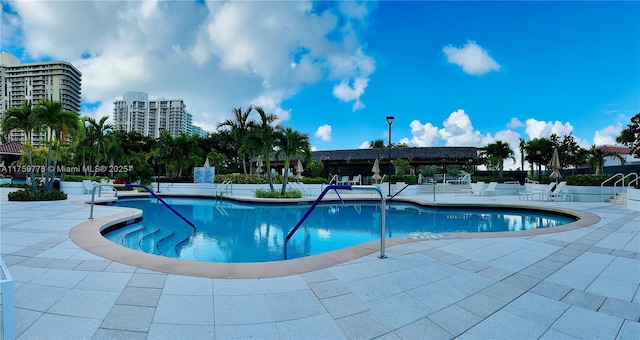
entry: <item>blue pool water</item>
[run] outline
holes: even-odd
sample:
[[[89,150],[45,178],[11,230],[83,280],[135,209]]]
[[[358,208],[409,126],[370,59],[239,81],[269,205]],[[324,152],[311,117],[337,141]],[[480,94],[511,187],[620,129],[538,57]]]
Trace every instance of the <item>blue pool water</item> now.
[[[106,230],[105,237],[128,248],[173,258],[201,261],[230,263],[275,261],[283,260],[284,254],[283,246],[285,237],[309,208],[311,204],[255,204],[224,200],[188,198],[164,198],[167,203],[196,225],[196,231],[153,197],[152,198],[122,199],[113,205],[137,208],[143,210],[143,220],[115,230]],[[424,207],[416,204],[389,202],[387,208],[386,237],[427,237],[434,234],[444,234],[460,232],[489,232],[527,230],[552,227],[573,222],[575,218],[538,212],[497,209]],[[287,259],[318,254],[380,239],[380,227],[381,211],[379,202],[335,202],[319,204],[290,240],[287,247]]]

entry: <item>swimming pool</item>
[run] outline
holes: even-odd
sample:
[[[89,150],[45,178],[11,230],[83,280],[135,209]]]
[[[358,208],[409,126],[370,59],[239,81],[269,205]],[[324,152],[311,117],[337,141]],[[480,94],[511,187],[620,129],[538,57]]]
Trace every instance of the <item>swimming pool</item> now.
[[[163,198],[175,209],[196,225],[196,231],[154,198],[138,198],[134,199],[121,199],[113,205],[142,209],[143,220],[123,227],[106,229],[101,232],[107,239],[131,249],[172,258],[209,262],[235,263],[281,261],[284,257],[284,238],[310,207],[311,203],[295,204],[264,204],[193,198]],[[422,238],[461,232],[487,232],[529,230],[553,227],[573,222],[576,218],[568,216],[525,210],[452,207],[426,207],[413,203],[389,202],[386,218],[386,237]],[[310,256],[380,239],[380,222],[381,214],[379,202],[342,202],[320,203],[287,244],[288,259]]]

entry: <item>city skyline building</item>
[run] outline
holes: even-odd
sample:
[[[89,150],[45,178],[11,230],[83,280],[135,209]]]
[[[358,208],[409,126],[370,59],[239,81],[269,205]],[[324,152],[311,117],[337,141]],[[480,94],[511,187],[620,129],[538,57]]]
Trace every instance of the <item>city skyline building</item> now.
[[[167,131],[174,137],[184,134],[192,134],[200,128],[192,126],[192,115],[186,111],[187,106],[181,98],[168,99],[161,97],[154,99],[150,99],[147,93],[139,91],[130,91],[123,94],[122,99],[114,101],[113,120],[113,125],[114,129],[127,131],[125,132],[135,131],[145,136],[156,138],[160,136],[160,129]]]
[[[9,53],[0,53],[0,60],[0,115],[0,119],[6,110],[15,107],[20,107],[24,101],[30,101],[34,104],[43,99],[61,102],[63,110],[80,113],[81,107],[81,92],[82,74],[75,66],[68,62],[62,61],[39,62],[33,63],[23,63],[15,56]],[[7,141],[17,141],[24,144],[26,140],[25,131],[13,130],[6,137]],[[48,131],[43,133],[33,133],[32,144],[37,147],[41,146],[47,137]]]

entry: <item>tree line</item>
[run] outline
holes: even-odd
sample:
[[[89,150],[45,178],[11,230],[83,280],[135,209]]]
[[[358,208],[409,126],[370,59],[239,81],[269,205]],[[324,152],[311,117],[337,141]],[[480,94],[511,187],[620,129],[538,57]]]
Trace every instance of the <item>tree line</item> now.
[[[41,100],[37,102],[24,101],[21,106],[8,109],[3,114],[0,126],[5,137],[13,130],[20,130],[26,134],[25,154],[18,164],[27,164],[33,190],[36,191],[36,166],[44,165],[45,173],[37,174],[45,179],[44,191],[51,191],[54,178],[61,175],[55,171],[63,166],[81,168],[85,177],[99,175],[148,183],[154,175],[173,179],[190,178],[194,167],[203,165],[204,160],[208,158],[211,166],[215,166],[219,173],[250,172],[251,158],[261,156],[265,162],[271,190],[274,190],[270,167],[271,155],[284,156],[284,168],[288,169],[293,158],[308,159],[312,153],[308,135],[277,123],[277,115],[265,112],[260,106],[250,106],[244,110],[240,107],[232,109],[230,118],[217,125],[217,130],[204,136],[183,134],[174,137],[167,131],[163,131],[160,138],[156,139],[131,131],[116,130],[107,121],[107,116],[98,119],[63,110],[62,103],[48,100]],[[33,136],[44,132],[47,137],[42,146],[35,148],[33,144]],[[281,193],[285,192],[289,174],[285,171]],[[98,173],[103,168],[112,169],[110,173]],[[116,172],[119,168],[132,170],[124,172]],[[159,163],[160,174],[155,169]]]

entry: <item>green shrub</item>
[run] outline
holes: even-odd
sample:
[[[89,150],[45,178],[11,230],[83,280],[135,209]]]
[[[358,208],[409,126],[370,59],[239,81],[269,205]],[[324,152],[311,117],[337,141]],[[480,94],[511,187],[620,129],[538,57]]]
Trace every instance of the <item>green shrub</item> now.
[[[413,175],[390,175],[391,183],[404,182],[407,184],[417,184],[417,176]]]
[[[87,180],[99,182],[103,179],[109,180],[108,179],[108,177],[95,176],[91,176],[75,175],[66,174],[61,177],[62,181],[71,182],[82,182],[83,180]]]
[[[320,177],[303,177],[300,181],[305,184],[327,184],[329,183],[329,179],[324,178]]]
[[[26,189],[8,193],[8,201],[42,201],[63,200],[67,200],[67,194],[61,191],[57,190],[53,190],[49,192],[39,191],[34,191],[31,189]]]
[[[278,190],[265,190],[259,189],[255,191],[255,197],[260,198],[300,198],[302,197],[302,193],[301,191],[296,189],[292,190],[286,192],[284,196],[282,196],[280,191]]]
[[[612,175],[607,174],[599,175],[587,174],[589,175],[576,175],[566,176],[565,180],[567,181],[567,185],[586,186],[600,186],[605,180],[609,179]],[[616,180],[612,180],[605,184],[605,186],[613,186]],[[625,185],[629,182],[627,181]]]
[[[492,182],[496,182],[500,183],[518,181],[516,178],[510,177],[499,177],[481,176],[477,176],[473,179],[475,183],[476,182],[483,182],[487,183]],[[544,181],[545,177],[544,179],[543,177],[543,183]]]
[[[6,187],[17,188],[21,188],[25,189],[30,188],[30,186],[26,184],[15,184],[8,183],[0,185],[0,187]]]

